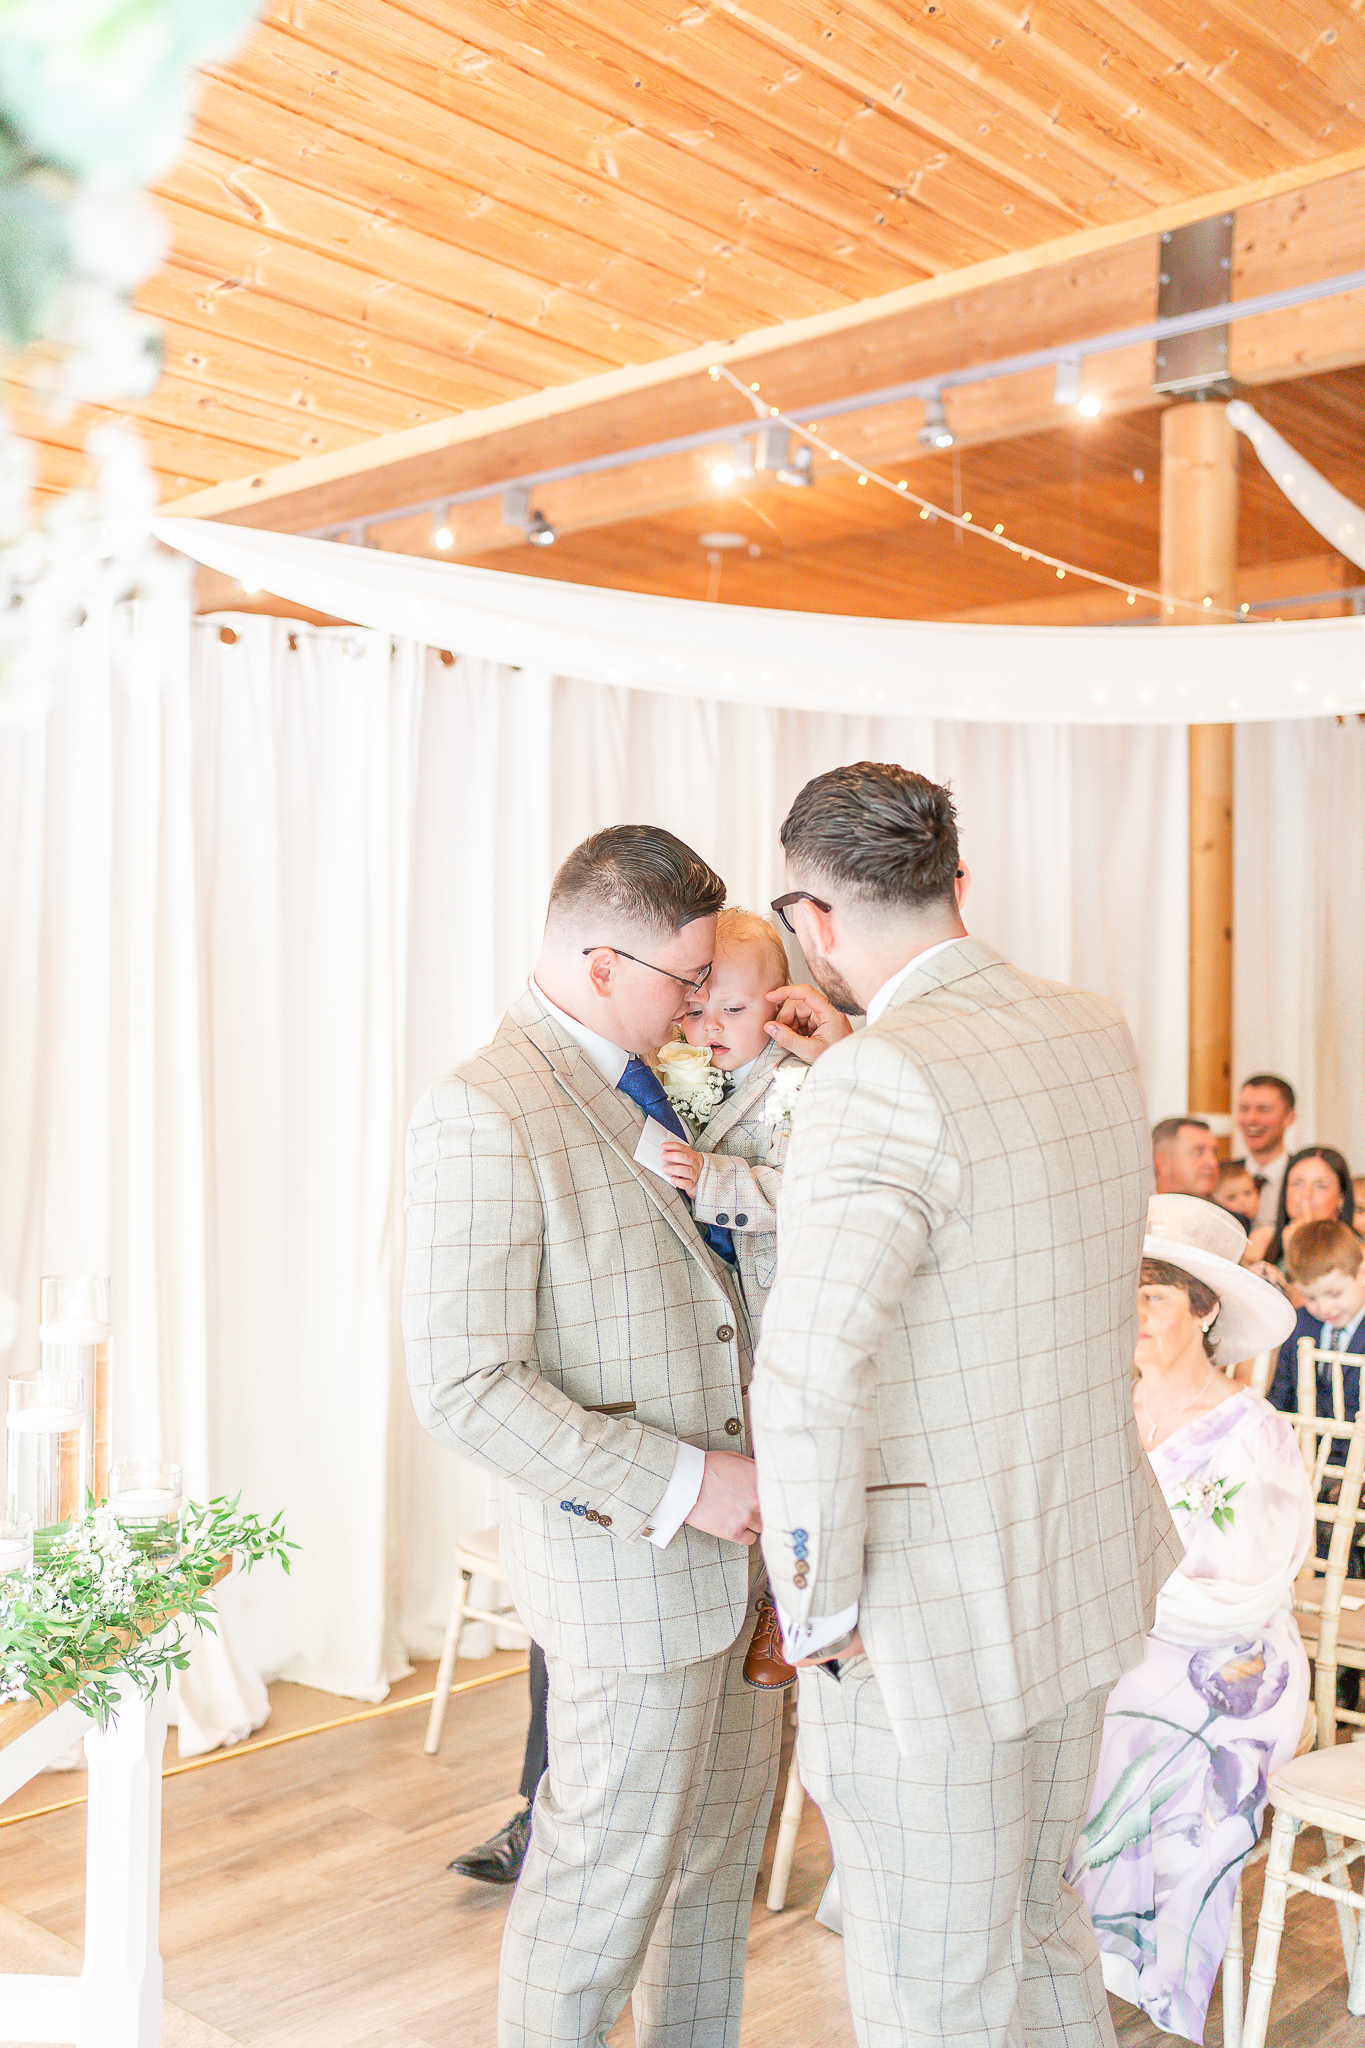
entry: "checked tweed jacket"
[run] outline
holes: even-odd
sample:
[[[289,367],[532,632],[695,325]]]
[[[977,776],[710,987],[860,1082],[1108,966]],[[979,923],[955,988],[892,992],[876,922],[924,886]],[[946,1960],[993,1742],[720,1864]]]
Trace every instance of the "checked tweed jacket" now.
[[[765,1121],[764,1109],[769,1087],[779,1067],[804,1064],[770,1041],[742,1083],[718,1106],[696,1140],[696,1149],[706,1156],[693,1201],[694,1214],[702,1221],[730,1226],[749,1314],[756,1330],[773,1279],[777,1257],[777,1205],[791,1122],[776,1126]]]
[[[977,939],[964,939],[909,972],[882,1018],[817,1060],[798,1102],[784,1173],[778,1274],[767,1304],[751,1396],[767,1565],[777,1603],[795,1620],[834,1614],[859,1601],[861,1634],[901,1753],[1013,1742],[1143,1659],[1157,1591],[1182,1554],[1133,1422],[1130,1383],[1150,1155],[1144,1100],[1128,1028],[1107,999],[1026,976]]]
[[[426,1092],[410,1120],[407,1181],[408,1241],[402,1313],[410,1384],[419,1419],[436,1438],[506,1478],[501,1550],[518,1613],[538,1643],[576,1666],[654,1672],[710,1657],[731,1645],[745,1621],[750,1559],[745,1549],[685,1526],[662,1550],[644,1538],[673,1470],[679,1438],[705,1449],[746,1450],[743,1391],[751,1366],[748,1324],[737,1282],[700,1236],[686,1198],[632,1160],[644,1119],[625,1095],[611,1088],[528,990],[506,1015],[494,1040]]]

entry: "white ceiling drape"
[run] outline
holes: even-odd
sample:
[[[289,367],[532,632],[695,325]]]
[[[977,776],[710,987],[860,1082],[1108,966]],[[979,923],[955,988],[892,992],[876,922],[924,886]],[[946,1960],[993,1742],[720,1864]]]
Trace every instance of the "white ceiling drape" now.
[[[807,711],[1013,723],[1120,725],[1253,721],[1365,711],[1365,617],[1264,624],[1141,627],[1028,627],[924,623],[742,607],[600,589],[212,522],[162,518],[153,529],[160,540],[196,561],[303,606],[474,658],[640,690]]]

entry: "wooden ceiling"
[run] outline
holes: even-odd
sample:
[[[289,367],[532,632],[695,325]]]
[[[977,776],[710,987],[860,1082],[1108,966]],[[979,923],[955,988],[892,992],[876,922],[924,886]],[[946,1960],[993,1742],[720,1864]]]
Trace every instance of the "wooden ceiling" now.
[[[1349,0],[1217,0],[855,0],[274,0],[234,60],[204,77],[190,145],[158,195],[174,234],[171,261],[140,296],[166,332],[166,374],[134,416],[147,439],[164,500],[184,510],[295,530],[619,446],[735,421],[737,401],[699,374],[709,359],[742,361],[793,405],[1152,317],[1159,232],[1225,207],[1237,213],[1237,296],[1365,264],[1365,17]],[[753,525],[762,555],[722,565],[723,595],[874,610],[959,610],[1010,602],[1019,574],[923,529],[906,539],[898,512],[837,481],[719,513],[693,469],[574,500],[549,559],[518,546],[507,567],[696,593],[698,524]],[[918,473],[1033,521],[1134,569],[1152,552],[1154,453],[1150,351],[1104,371],[1121,418],[1057,429],[1049,382],[960,399],[963,449]],[[1329,377],[1365,357],[1363,309],[1338,299],[1310,318],[1279,316],[1234,329],[1241,374],[1279,393],[1287,376]],[[90,412],[58,424],[39,413],[18,374],[10,382],[16,421],[40,442],[44,489],[80,479]],[[1249,475],[1247,521],[1277,561],[1322,553]],[[886,458],[916,455],[918,412],[848,427]],[[467,521],[457,555],[515,543],[492,506]],[[1359,450],[1359,396],[1349,378],[1339,388]],[[1080,474],[1093,474],[1094,513],[1077,510]]]

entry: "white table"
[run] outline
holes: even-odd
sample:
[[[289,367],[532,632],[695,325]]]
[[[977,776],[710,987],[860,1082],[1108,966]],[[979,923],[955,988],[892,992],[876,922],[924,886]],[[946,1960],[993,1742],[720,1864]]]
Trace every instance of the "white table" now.
[[[0,2040],[71,2044],[78,2048],[156,2048],[161,2036],[162,1966],[159,1944],[162,1760],[170,1695],[163,1684],[150,1702],[123,1680],[117,1714],[104,1732],[70,1701],[54,1707],[24,1703],[0,1708],[0,1800],[7,1798],[82,1735],[85,1740],[88,1771],[85,1941],[83,1969],[78,1977],[0,1973]]]

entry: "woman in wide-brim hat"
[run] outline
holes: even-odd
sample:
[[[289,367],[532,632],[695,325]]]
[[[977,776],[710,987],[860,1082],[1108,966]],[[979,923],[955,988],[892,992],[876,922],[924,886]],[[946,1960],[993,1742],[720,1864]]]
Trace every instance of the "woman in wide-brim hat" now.
[[[1066,1873],[1092,1913],[1108,1989],[1139,2006],[1164,2030],[1201,2042],[1208,1999],[1224,1953],[1239,1868],[1259,1836],[1269,1777],[1297,1749],[1309,1696],[1308,1666],[1289,1602],[1313,1529],[1312,1502],[1295,1438],[1285,1419],[1221,1370],[1283,1343],[1295,1314],[1279,1291],[1238,1263],[1246,1241],[1235,1219],[1199,1197],[1166,1195],[1151,1199],[1139,1284],[1134,1407],[1137,1427],[1185,1548],[1185,1558],[1160,1595],[1145,1661],[1118,1682],[1106,1707],[1100,1762],[1089,1816]]]

